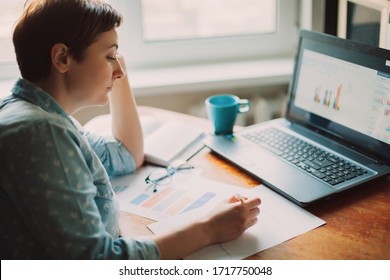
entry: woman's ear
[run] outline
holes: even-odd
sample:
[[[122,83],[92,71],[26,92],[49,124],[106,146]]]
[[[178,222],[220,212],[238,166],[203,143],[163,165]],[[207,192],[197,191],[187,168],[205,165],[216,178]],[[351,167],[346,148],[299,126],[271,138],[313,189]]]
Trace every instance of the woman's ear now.
[[[57,43],[52,47],[51,52],[51,57],[52,65],[57,72],[61,73],[65,73],[68,71],[70,64],[70,59],[67,46],[61,43]]]

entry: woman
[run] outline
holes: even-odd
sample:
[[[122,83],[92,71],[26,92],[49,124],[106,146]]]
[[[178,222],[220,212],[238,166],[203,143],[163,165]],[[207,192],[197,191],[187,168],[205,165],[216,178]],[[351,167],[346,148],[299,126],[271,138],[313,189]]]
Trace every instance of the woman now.
[[[118,41],[116,29],[121,23],[122,16],[107,3],[91,0],[46,0],[42,1],[32,0],[15,26],[13,38],[18,63],[22,77],[14,84],[12,95],[0,103],[0,165],[2,173],[0,188],[0,226],[2,259],[16,258],[53,259],[172,259],[181,258],[205,246],[234,239],[258,221],[260,198],[223,205],[210,216],[176,232],[148,239],[136,240],[126,236],[119,237],[118,218],[118,204],[109,181],[109,176],[130,173],[143,164],[143,138],[135,101],[125,73],[123,59],[118,57]],[[107,104],[109,98],[110,102],[114,140],[109,140],[94,136],[82,130],[81,126],[69,116],[86,106]]]

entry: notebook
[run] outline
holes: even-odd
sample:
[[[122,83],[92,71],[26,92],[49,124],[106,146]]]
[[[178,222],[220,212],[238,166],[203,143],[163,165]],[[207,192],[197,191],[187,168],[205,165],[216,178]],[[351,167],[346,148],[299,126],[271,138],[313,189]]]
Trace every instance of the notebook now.
[[[176,120],[172,120],[160,125],[155,131],[145,136],[144,146],[145,160],[149,163],[161,166],[167,166],[176,160],[187,160],[203,148],[202,139],[205,134],[200,130],[187,124],[187,123]]]
[[[204,147],[202,140],[205,136],[204,132],[197,128],[190,126],[183,121],[175,120],[171,120],[166,122],[151,115],[141,115],[140,118],[144,140],[144,145],[145,161],[152,164],[165,167],[170,165],[174,160],[188,160]],[[95,117],[85,124],[84,128],[89,131],[99,135],[111,138],[112,137],[111,114],[106,114]]]
[[[269,187],[301,206],[306,206],[358,186],[373,187],[368,182],[390,173],[390,51],[321,33],[303,30],[300,35],[293,76],[290,84],[287,111],[285,117],[252,125],[244,128],[233,135],[223,136],[208,136],[203,143],[215,152],[261,180]]]

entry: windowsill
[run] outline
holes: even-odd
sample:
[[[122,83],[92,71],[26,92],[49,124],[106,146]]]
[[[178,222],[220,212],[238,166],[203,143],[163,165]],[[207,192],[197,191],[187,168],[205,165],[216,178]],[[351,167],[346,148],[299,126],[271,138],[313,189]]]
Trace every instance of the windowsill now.
[[[268,86],[284,84],[288,84],[293,71],[294,60],[290,58],[285,59],[261,60],[256,61],[214,64],[179,67],[159,68],[140,70],[130,70],[129,73],[130,82],[136,96],[174,94],[181,94],[199,91],[212,91],[242,88]],[[13,84],[16,78],[4,80],[0,78],[0,99],[8,95]]]
[[[244,62],[225,63],[179,67],[159,68],[141,70],[129,71],[129,75],[132,87],[136,96],[172,94],[179,94],[198,91],[202,91],[223,90],[231,88],[241,88],[276,85],[289,83],[293,70],[294,61],[291,57],[284,59],[275,59]]]

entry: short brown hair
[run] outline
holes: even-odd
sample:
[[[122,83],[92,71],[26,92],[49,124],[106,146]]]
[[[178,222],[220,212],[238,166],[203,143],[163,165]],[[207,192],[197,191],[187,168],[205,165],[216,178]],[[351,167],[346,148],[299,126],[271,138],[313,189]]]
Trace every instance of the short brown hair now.
[[[106,2],[95,0],[33,0],[25,2],[27,7],[14,28],[13,39],[17,60],[22,77],[31,81],[35,81],[46,77],[50,74],[51,68],[50,50],[56,43],[64,43],[68,48],[71,56],[80,62],[87,47],[97,40],[99,34],[109,30],[120,25],[122,21],[122,15]]]

